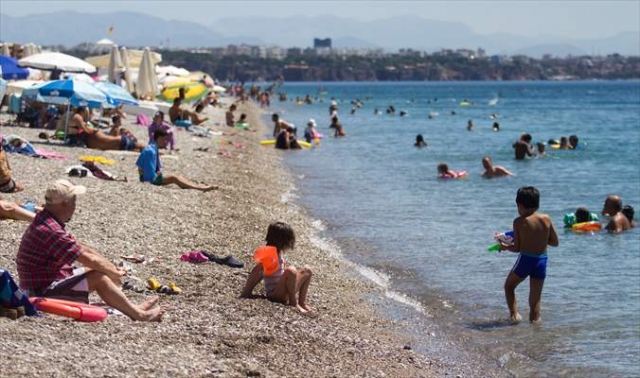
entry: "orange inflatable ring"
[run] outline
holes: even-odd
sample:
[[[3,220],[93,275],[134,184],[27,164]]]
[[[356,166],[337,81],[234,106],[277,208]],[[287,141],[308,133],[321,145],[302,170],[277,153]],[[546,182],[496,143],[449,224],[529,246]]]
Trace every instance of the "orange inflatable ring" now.
[[[31,297],[29,299],[36,309],[36,310],[52,314],[68,317],[83,322],[94,322],[103,321],[107,316],[107,311],[103,308],[79,302],[69,301],[50,298],[38,297]]]
[[[572,230],[580,232],[586,232],[599,231],[602,229],[602,225],[600,222],[594,221],[590,221],[592,222],[585,222],[577,223],[572,225]]]

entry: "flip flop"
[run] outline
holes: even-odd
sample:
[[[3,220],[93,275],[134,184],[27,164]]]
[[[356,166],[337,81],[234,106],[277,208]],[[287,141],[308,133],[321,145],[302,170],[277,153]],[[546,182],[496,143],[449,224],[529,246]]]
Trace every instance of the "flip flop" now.
[[[181,256],[181,260],[184,261],[194,263],[200,263],[209,261],[209,259],[203,254],[199,251],[197,251],[193,250],[188,253],[186,253]]]
[[[176,294],[181,293],[182,291],[182,289],[180,287],[179,288],[175,282],[170,282],[169,284],[169,288]]]
[[[219,258],[213,254],[205,251],[202,251],[202,255],[203,253],[209,260],[222,265],[226,265],[235,268],[242,268],[244,267],[244,263],[238,260],[234,257],[231,255],[229,255],[224,258]]]
[[[148,286],[150,290],[154,291],[158,291],[161,287],[162,286],[156,278],[150,277],[147,281]]]

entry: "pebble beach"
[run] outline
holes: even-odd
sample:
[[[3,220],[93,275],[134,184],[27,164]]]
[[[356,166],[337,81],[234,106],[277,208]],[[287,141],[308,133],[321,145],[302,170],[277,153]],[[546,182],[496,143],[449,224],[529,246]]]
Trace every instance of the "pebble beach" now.
[[[348,263],[331,256],[310,241],[316,230],[302,207],[291,201],[294,179],[282,166],[280,152],[258,144],[267,131],[259,110],[252,104],[241,105],[238,113],[247,113],[253,132],[212,125],[222,135],[204,139],[182,130],[176,130],[176,146],[181,150],[162,156],[164,172],[179,174],[199,182],[217,184],[221,189],[207,193],[170,187],[159,187],[137,181],[136,154],[73,148],[38,139],[39,129],[0,126],[0,134],[18,134],[40,148],[66,155],[67,160],[47,160],[13,154],[9,157],[15,179],[26,186],[26,191],[2,196],[5,200],[42,202],[47,184],[66,176],[64,168],[76,164],[80,155],[95,155],[115,160],[115,164],[101,167],[121,177],[128,176],[129,182],[104,181],[93,178],[71,178],[73,183],[87,186],[87,193],[78,198],[76,213],[66,228],[81,242],[87,244],[117,264],[124,255],[144,256],[146,264],[131,264],[131,274],[143,283],[152,276],[164,284],[174,282],[184,291],[178,295],[161,295],[160,305],[169,307],[161,323],[138,323],[120,315],[111,315],[101,323],[82,323],[55,316],[23,317],[15,321],[1,317],[0,376],[95,377],[255,377],[383,377],[500,376],[499,368],[490,363],[462,360],[420,354],[411,346],[420,341],[405,335],[402,324],[384,317],[370,298],[382,295],[379,288],[354,274]],[[251,267],[253,251],[263,243],[268,223],[279,220],[289,223],[296,232],[296,249],[285,256],[293,266],[310,266],[314,272],[308,301],[315,310],[313,317],[300,314],[291,307],[266,301],[262,284],[258,285],[258,296],[253,299],[238,299]],[[15,256],[27,222],[3,220],[0,235],[0,266],[17,278]],[[191,264],[180,260],[180,255],[191,250],[203,250],[221,257],[231,254],[246,264],[241,270],[213,263]],[[133,124],[131,116],[125,124],[141,140],[146,141],[146,128]],[[139,303],[156,293],[126,290],[127,296]],[[223,123],[223,111],[213,113],[213,122]],[[92,303],[100,300],[92,294]]]

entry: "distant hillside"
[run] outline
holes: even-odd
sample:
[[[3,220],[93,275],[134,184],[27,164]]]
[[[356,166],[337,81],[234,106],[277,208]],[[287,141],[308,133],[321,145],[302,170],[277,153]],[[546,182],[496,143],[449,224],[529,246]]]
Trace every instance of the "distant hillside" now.
[[[451,49],[466,48],[471,49],[484,48],[488,54],[523,54],[538,58],[547,53],[557,56],[592,54],[605,55],[615,53],[625,55],[640,56],[640,32],[627,32],[601,39],[571,39],[551,36],[525,37],[507,33],[498,33],[486,35],[476,34],[464,23],[430,20],[414,16],[400,16],[370,21],[361,21],[333,15],[326,15],[310,17],[302,15],[282,18],[249,16],[243,17],[223,18],[211,23],[209,27],[193,22],[160,19],[151,15],[129,12],[117,12],[106,14],[71,12],[54,13],[12,17],[0,13],[0,40],[23,43],[30,42],[47,45],[61,44],[71,46],[84,42],[94,42],[107,36],[120,45],[135,46],[169,46],[173,48],[200,47],[215,47],[229,44],[276,45],[283,47],[310,47],[315,37],[332,38],[336,47],[371,48],[382,48],[388,51],[396,51],[401,48],[410,48],[432,52],[444,48]],[[107,28],[114,26],[113,36],[107,35]]]

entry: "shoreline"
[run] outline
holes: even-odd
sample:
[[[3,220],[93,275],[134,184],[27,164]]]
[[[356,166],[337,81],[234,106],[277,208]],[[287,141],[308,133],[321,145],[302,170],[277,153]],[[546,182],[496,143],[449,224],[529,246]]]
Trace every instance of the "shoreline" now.
[[[113,173],[130,177],[127,183],[75,178],[72,182],[87,186],[89,192],[78,200],[78,209],[68,228],[78,240],[95,248],[113,261],[126,254],[141,254],[156,261],[146,265],[133,264],[134,275],[143,280],[152,276],[164,283],[174,281],[184,290],[180,296],[161,296],[161,303],[170,307],[164,321],[158,324],[135,323],[123,316],[109,316],[104,323],[84,324],[47,316],[43,318],[0,319],[0,329],[6,340],[0,348],[5,356],[0,368],[7,376],[27,375],[76,376],[277,376],[440,376],[450,374],[489,376],[496,372],[475,370],[463,361],[439,361],[404,348],[412,342],[397,331],[403,325],[382,317],[367,298],[381,292],[375,286],[350,275],[347,265],[314,246],[310,239],[317,231],[305,211],[282,196],[293,187],[293,179],[274,149],[257,144],[267,129],[255,105],[242,105],[238,111],[246,113],[257,132],[238,131],[215,125],[216,130],[236,134],[213,139],[197,138],[183,131],[176,131],[176,145],[182,150],[164,158],[165,172],[180,174],[195,180],[220,185],[220,190],[209,193],[186,191],[173,187],[161,188],[138,182],[135,172],[135,154],[118,154],[44,143],[34,145],[73,157],[89,154],[115,159],[116,165],[102,167]],[[286,256],[294,266],[310,265],[315,273],[310,289],[310,304],[319,312],[316,318],[302,316],[290,308],[261,299],[247,300],[237,298],[250,268],[253,250],[263,243],[267,225],[274,220],[282,220],[292,225],[297,235],[296,250]],[[46,160],[11,154],[10,158],[15,178],[27,186],[26,192],[2,196],[6,199],[42,199],[46,183],[64,177],[64,167],[75,164],[74,160]],[[2,221],[0,264],[17,279],[14,257],[26,223]],[[211,263],[196,265],[180,262],[179,256],[191,249],[203,249],[222,257],[230,253],[247,264],[244,269],[233,269]],[[39,129],[0,127],[0,133],[19,135],[36,142]],[[142,140],[146,140],[146,129],[130,124],[131,130]],[[127,295],[138,303],[147,296],[127,291]],[[209,151],[193,151],[200,147],[210,147]],[[216,154],[227,150],[231,158]],[[219,114],[214,121],[223,122]]]

